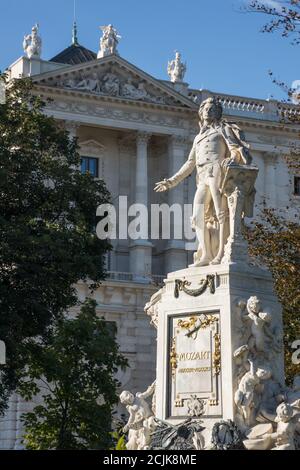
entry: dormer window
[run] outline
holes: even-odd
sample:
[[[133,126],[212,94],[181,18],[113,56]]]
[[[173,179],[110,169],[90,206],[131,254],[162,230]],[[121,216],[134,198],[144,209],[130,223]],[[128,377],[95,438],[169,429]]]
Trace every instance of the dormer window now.
[[[99,158],[82,156],[81,159],[81,170],[82,174],[90,173],[93,177],[98,178],[99,172],[99,163],[98,159]]]

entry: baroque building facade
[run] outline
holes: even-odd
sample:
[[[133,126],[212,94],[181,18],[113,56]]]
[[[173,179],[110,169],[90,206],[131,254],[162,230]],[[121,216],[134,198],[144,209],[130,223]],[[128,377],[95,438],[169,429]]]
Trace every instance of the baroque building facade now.
[[[153,191],[156,182],[175,173],[185,161],[198,130],[198,108],[202,101],[212,95],[222,103],[225,119],[234,122],[243,129],[246,139],[250,144],[253,159],[259,170],[256,186],[256,216],[259,217],[260,206],[274,207],[292,216],[300,209],[300,177],[289,172],[284,157],[298,139],[299,127],[288,118],[299,114],[298,106],[275,101],[228,95],[207,90],[192,89],[183,80],[186,67],[178,53],[168,67],[170,81],[157,79],[120,56],[117,51],[118,36],[113,28],[104,30],[98,55],[79,44],[75,32],[72,45],[50,60],[41,59],[41,39],[37,40],[37,26],[24,42],[25,54],[8,68],[9,79],[32,77],[35,92],[47,102],[45,112],[67,128],[71,137],[77,136],[82,158],[82,171],[90,171],[97,178],[103,178],[111,194],[113,203],[122,215],[124,208],[119,208],[120,196],[127,197],[128,208],[133,203],[142,204],[150,209],[151,204],[191,205],[196,185],[194,174],[175,189],[162,195]],[[124,236],[112,241],[113,249],[107,260],[108,277],[94,294],[99,314],[116,323],[121,352],[128,358],[130,366],[126,372],[118,374],[123,387],[133,391],[144,390],[155,379],[156,333],[144,311],[144,306],[169,272],[184,268],[192,262],[193,251],[187,249],[186,239],[151,239],[151,223],[148,235],[142,239],[130,240]],[[0,424],[0,449],[22,449],[21,439],[22,433],[21,414],[32,407],[14,395],[10,401],[8,412]],[[182,220],[174,216],[171,220],[171,233],[182,230]],[[83,300],[88,293],[88,287],[83,283],[78,283],[79,298]],[[113,39],[109,48],[109,38]]]

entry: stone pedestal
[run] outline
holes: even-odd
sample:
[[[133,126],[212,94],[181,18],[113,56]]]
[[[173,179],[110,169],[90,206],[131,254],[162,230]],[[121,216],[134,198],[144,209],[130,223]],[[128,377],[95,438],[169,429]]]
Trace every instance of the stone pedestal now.
[[[165,282],[165,286],[149,305],[147,313],[152,316],[153,323],[157,325],[158,336],[157,345],[156,414],[157,418],[175,425],[190,418],[200,417],[204,429],[205,446],[209,448],[213,424],[224,420],[231,420],[245,428],[240,412],[235,402],[235,395],[241,378],[247,371],[241,361],[236,359],[237,351],[247,343],[251,334],[245,321],[247,300],[254,295],[259,298],[264,309],[272,315],[271,329],[276,326],[276,333],[279,338],[282,332],[281,308],[273,291],[273,283],[270,273],[256,267],[233,264],[190,268],[170,273]],[[282,385],[284,381],[283,352],[272,355],[272,378]]]

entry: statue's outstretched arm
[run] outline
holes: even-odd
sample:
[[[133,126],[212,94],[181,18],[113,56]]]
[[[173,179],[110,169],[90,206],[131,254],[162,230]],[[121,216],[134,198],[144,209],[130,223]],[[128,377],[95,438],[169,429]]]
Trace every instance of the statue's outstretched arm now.
[[[140,398],[147,398],[154,394],[156,382],[155,380],[147,389],[145,392],[141,393],[137,393],[137,397]]]
[[[154,189],[157,192],[162,192],[167,190],[176,186],[184,179],[189,175],[191,174],[195,167],[196,161],[196,157],[195,148],[194,145],[191,151],[187,160],[177,173],[175,175],[168,179],[166,179],[157,183]]]

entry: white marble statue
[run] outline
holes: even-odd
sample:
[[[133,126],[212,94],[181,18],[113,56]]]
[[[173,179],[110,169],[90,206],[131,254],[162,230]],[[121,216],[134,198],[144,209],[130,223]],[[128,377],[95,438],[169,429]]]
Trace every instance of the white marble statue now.
[[[295,450],[295,438],[296,424],[293,418],[293,409],[288,403],[282,402],[277,408],[276,413],[277,415],[275,419],[277,423],[277,429],[273,436],[274,436],[276,440],[274,450]]]
[[[181,55],[180,53],[176,51],[175,55],[175,59],[169,62],[168,63],[168,74],[170,78],[171,82],[175,83],[179,82],[183,82],[184,76],[186,72],[186,64],[184,64],[181,60]]]
[[[129,415],[129,419],[123,430],[124,434],[128,432],[128,441],[126,445],[127,450],[146,450],[150,443],[150,438],[151,432],[155,429],[154,412],[150,407],[146,400],[148,398],[155,395],[155,382],[143,393],[136,393],[135,397],[130,391],[123,391],[120,396],[120,402],[125,405]]]
[[[242,416],[244,420],[245,425],[249,427],[255,423],[255,389],[258,384],[262,381],[268,380],[271,376],[271,370],[266,367],[260,367],[256,369],[253,361],[248,359],[250,366],[250,370],[246,372],[239,382],[237,391],[236,392],[234,398],[235,403],[240,411]]]
[[[204,266],[210,264],[220,264],[223,258],[225,244],[229,234],[228,219],[228,201],[231,190],[227,189],[226,194],[222,192],[222,188],[226,171],[233,165],[234,169],[234,177],[233,192],[239,185],[239,173],[244,165],[250,164],[251,160],[248,150],[248,146],[244,143],[238,127],[222,120],[222,105],[214,98],[209,98],[201,104],[199,111],[200,123],[200,132],[196,137],[187,161],[175,175],[156,184],[155,191],[160,192],[165,191],[176,186],[197,168],[197,188],[194,200],[192,226],[195,230],[199,244],[198,250],[194,257],[194,266]],[[231,208],[230,233],[232,244],[235,240],[235,231],[240,222],[235,219],[235,212],[240,219],[243,213],[247,213],[245,204],[253,207],[254,199],[249,200],[241,197],[241,211]],[[216,241],[214,236],[217,230],[218,236]],[[252,191],[248,186],[247,194]],[[243,181],[248,178],[244,174]],[[251,207],[247,210],[251,213]],[[241,190],[237,197],[241,195]]]
[[[117,48],[119,41],[121,37],[117,32],[113,25],[109,24],[108,26],[101,26],[100,29],[102,30],[103,34],[100,40],[100,49],[97,57],[100,58],[110,55],[114,54],[118,54]]]
[[[37,23],[36,25],[32,27],[32,31],[31,34],[27,35],[24,36],[23,45],[23,49],[29,59],[34,58],[39,58],[41,57],[42,47],[42,40],[40,36],[38,34],[39,29],[39,25]]]

